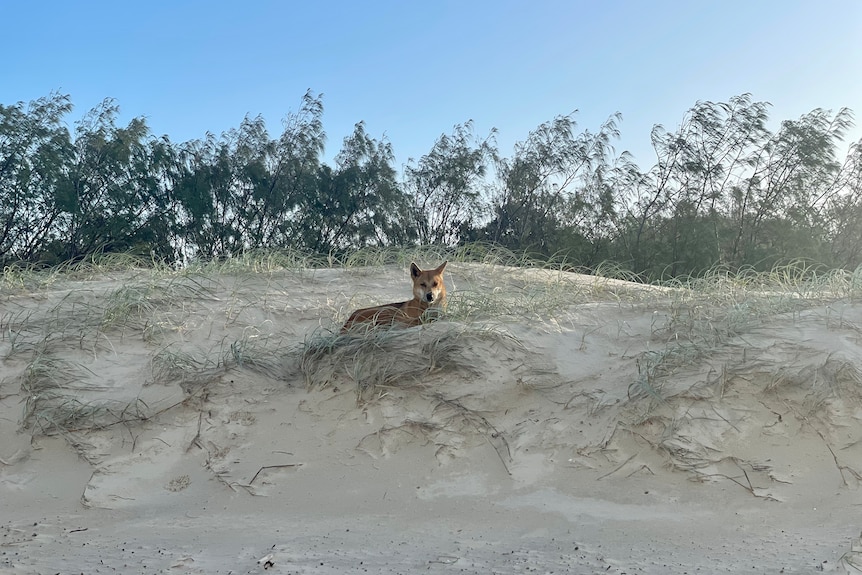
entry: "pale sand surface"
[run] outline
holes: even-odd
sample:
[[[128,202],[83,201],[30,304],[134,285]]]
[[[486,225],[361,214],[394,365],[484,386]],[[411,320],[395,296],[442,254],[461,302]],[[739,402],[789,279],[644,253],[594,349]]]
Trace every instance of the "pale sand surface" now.
[[[766,310],[733,293],[700,297],[571,274],[449,263],[447,282],[456,318],[395,333],[399,340],[369,357],[396,374],[420,352],[456,333],[465,333],[429,373],[405,372],[403,378],[372,386],[361,375],[375,368],[337,346],[316,365],[330,375],[309,388],[301,361],[303,346],[336,331],[351,308],[409,298],[407,268],[361,268],[159,277],[142,270],[4,289],[0,297],[0,573],[758,573],[853,572],[851,549],[862,528],[862,304],[841,298],[798,301],[798,295],[762,294]],[[70,407],[110,407],[58,423]]]

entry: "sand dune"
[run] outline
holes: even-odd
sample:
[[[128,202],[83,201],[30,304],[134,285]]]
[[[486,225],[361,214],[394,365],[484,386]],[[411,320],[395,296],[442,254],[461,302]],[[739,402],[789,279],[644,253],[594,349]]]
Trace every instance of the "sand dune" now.
[[[410,297],[406,266],[323,269],[208,269],[178,273],[126,270],[30,277],[0,285],[0,573],[700,573],[735,572],[762,573],[862,572],[862,341],[859,279],[849,276],[808,286],[716,280],[698,287],[657,288],[572,273],[455,262],[446,267],[450,304],[446,319],[421,327],[341,337],[337,328],[352,308]]]

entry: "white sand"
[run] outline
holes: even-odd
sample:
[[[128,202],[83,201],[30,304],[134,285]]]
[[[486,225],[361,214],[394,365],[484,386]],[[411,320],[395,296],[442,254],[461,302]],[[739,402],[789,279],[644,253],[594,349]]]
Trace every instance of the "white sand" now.
[[[402,366],[401,349],[416,349],[458,330],[496,329],[487,339],[469,338],[453,367],[367,391],[357,402],[357,360],[338,365],[332,382],[308,390],[299,363],[298,347],[333,328],[355,307],[409,298],[409,279],[402,269],[319,270],[151,280],[145,272],[74,281],[68,278],[39,289],[6,289],[0,299],[0,573],[694,573],[781,573],[854,572],[845,560],[862,526],[862,304],[839,300],[776,308],[760,316],[742,304],[733,308],[705,300],[678,307],[680,294],[577,276],[451,263],[446,271],[450,297],[460,309],[484,299],[515,313],[492,321],[481,310],[468,322],[446,322],[400,331],[398,347],[381,355]],[[112,409],[57,430],[47,428],[71,399]],[[734,324],[736,335],[709,336],[712,326]],[[27,398],[37,401],[34,416],[21,428]],[[125,422],[92,430],[113,417]]]

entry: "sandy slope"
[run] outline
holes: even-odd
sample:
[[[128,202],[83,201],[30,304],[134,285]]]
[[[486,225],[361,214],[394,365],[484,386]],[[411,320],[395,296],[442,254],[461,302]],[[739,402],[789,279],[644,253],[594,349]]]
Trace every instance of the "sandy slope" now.
[[[405,270],[390,268],[251,273],[153,278],[145,272],[113,274],[0,293],[0,573],[730,573],[854,572],[845,559],[862,527],[862,304],[841,300],[799,302],[772,293],[755,306],[744,298],[730,302],[567,274],[454,263],[447,268],[454,318],[373,341],[374,352],[362,341],[340,342],[310,365],[302,351],[326,340],[351,308],[404,298],[409,292]],[[414,365],[417,357],[434,356],[434,366]]]

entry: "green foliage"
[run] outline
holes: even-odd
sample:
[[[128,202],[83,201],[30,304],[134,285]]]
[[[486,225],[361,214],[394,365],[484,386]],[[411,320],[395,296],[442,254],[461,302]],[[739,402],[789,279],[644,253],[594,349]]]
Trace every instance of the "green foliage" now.
[[[862,142],[858,142],[851,148],[841,172],[841,181],[838,187],[839,193],[834,194],[824,202],[823,225],[828,231],[827,237],[830,241],[832,260],[837,267],[852,269],[862,264]]]
[[[616,256],[639,273],[651,278],[695,274],[719,264],[736,270],[746,265],[768,270],[775,262],[794,257],[809,257],[832,263],[833,255],[828,248],[830,236],[838,229],[829,225],[827,214],[830,202],[839,201],[847,191],[845,172],[836,161],[836,150],[853,118],[846,108],[835,114],[817,109],[795,121],[784,121],[776,134],[767,130],[767,103],[753,101],[747,93],[724,103],[700,102],[687,113],[678,131],[669,133],[657,125],[651,137],[658,161],[625,197],[618,246],[624,250]]]
[[[453,244],[477,225],[484,212],[482,193],[487,169],[498,153],[493,140],[493,131],[484,141],[474,137],[472,121],[455,126],[452,135],[441,135],[435,143],[430,152],[420,158],[417,165],[409,165],[405,171],[405,186],[412,197],[417,239],[420,244]]]
[[[344,252],[352,248],[371,246],[402,245],[407,242],[412,224],[408,216],[408,201],[397,180],[392,149],[388,142],[375,140],[366,133],[364,122],[356,124],[353,134],[345,139],[342,149],[335,159],[335,169],[325,165],[320,167],[316,186],[309,188],[308,193],[301,199],[294,228],[294,243],[304,249],[319,253]]]
[[[60,186],[57,191],[55,206],[60,212],[58,219],[58,237],[64,241],[52,243],[43,254],[43,259],[72,260],[97,252],[154,252],[167,259],[173,255],[168,243],[170,239],[170,219],[175,210],[169,189],[170,173],[173,163],[173,152],[169,141],[153,139],[144,120],[140,118],[133,119],[125,128],[115,125],[119,109],[111,100],[106,100],[78,123],[71,155]]]
[[[9,107],[0,105],[0,264],[15,261],[31,261],[37,258],[44,245],[59,239],[53,225],[60,214],[55,199],[64,185],[64,173],[71,150],[70,136],[63,124],[63,118],[72,108],[68,95],[53,94],[32,102],[27,107],[21,102]]]
[[[497,151],[493,131],[485,138],[475,136],[472,122],[456,125],[451,134],[441,135],[428,153],[398,172],[391,143],[368,135],[364,122],[357,123],[331,165],[322,161],[325,139],[322,96],[307,92],[297,111],[287,114],[279,137],[271,137],[262,117],[245,117],[236,129],[177,145],[154,137],[142,117],[118,125],[119,107],[109,99],[82,117],[71,134],[64,119],[73,110],[68,96],[56,94],[30,102],[0,107],[0,265],[75,262],[99,254],[123,253],[165,263],[235,259],[275,248],[315,254],[337,261],[361,248],[366,255],[416,245],[446,249],[480,243],[592,269],[609,261],[642,280],[696,276],[714,268],[767,270],[781,262],[802,258],[847,270],[862,265],[862,142],[853,144],[843,163],[837,155],[853,119],[850,110],[814,110],[771,131],[767,104],[744,94],[723,102],[696,102],[674,132],[657,125],[651,133],[656,162],[644,172],[627,153],[614,150],[620,114],[614,114],[594,132],[578,129],[572,113],[539,125],[505,158]]]
[[[486,238],[514,249],[530,249],[546,255],[562,250],[571,251],[583,250],[586,244],[608,231],[604,223],[610,220],[614,211],[612,190],[608,183],[616,166],[611,165],[611,141],[620,135],[616,125],[620,118],[618,113],[602,125],[598,133],[592,134],[588,131],[576,135],[573,115],[560,116],[531,132],[526,141],[516,145],[514,157],[510,160],[502,159],[499,164],[501,184],[494,202],[494,217],[486,227]],[[629,159],[626,154],[621,161]]]
[[[284,122],[284,131],[278,140],[271,140],[262,117],[245,118],[238,129],[230,130],[218,139],[210,133],[205,139],[186,144],[181,155],[182,172],[177,185],[177,196],[182,209],[177,227],[185,256],[211,258],[222,257],[268,246],[289,245],[295,234],[294,218],[309,198],[320,190],[317,181],[325,138],[322,123],[322,100],[308,91],[303,98],[299,112],[288,115]]]

